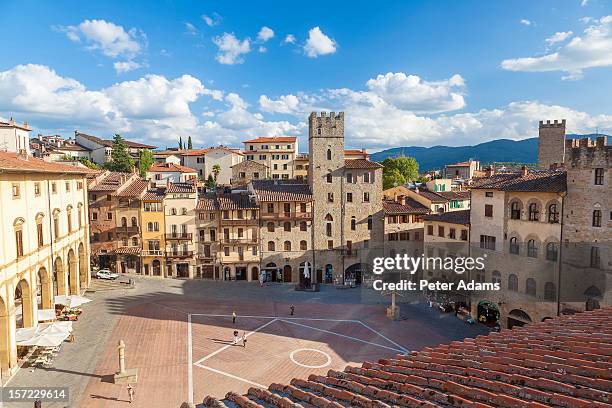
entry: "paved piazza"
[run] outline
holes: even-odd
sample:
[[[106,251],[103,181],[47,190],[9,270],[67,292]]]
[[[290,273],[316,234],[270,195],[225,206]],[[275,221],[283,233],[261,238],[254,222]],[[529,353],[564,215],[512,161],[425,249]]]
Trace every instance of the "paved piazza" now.
[[[261,288],[255,283],[149,279],[137,277],[134,289],[123,284],[96,281],[86,296],[95,301],[85,305],[82,317],[75,325],[76,342],[64,344],[52,369],[20,369],[7,386],[70,386],[70,405],[45,403],[44,407],[114,407],[118,406],[155,407],[177,407],[191,398],[197,405],[207,395],[223,397],[227,391],[245,392],[252,386],[266,387],[273,382],[288,383],[293,377],[306,378],[310,373],[326,374],[329,369],[342,370],[347,365],[371,361],[427,346],[482,334],[480,327],[466,325],[451,314],[441,314],[420,303],[401,303],[403,320],[392,322],[384,316],[388,299],[370,290],[340,290],[325,286],[320,293],[295,292],[290,285],[275,284]],[[126,386],[112,384],[112,375],[118,366],[116,346],[120,338],[126,343],[126,366],[138,369],[138,382],[135,386],[135,402],[129,405]],[[246,335],[246,346],[233,344],[233,330]],[[239,316],[233,325],[231,315],[234,309]],[[289,307],[295,304],[295,316],[290,316]],[[17,407],[29,404],[13,404]]]

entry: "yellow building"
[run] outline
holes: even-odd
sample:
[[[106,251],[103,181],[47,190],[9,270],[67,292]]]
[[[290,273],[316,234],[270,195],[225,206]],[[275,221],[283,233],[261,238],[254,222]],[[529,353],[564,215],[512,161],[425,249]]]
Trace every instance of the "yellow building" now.
[[[142,274],[150,276],[159,276],[163,277],[167,276],[165,262],[165,249],[166,245],[163,200],[165,196],[165,188],[155,188],[147,191],[141,198],[141,205],[140,218],[142,246],[142,263],[143,267]]]
[[[0,365],[2,378],[11,375],[18,366],[18,356],[15,335],[18,328],[35,326],[38,322],[38,309],[53,309],[53,295],[78,294],[90,284],[89,263],[89,235],[86,174],[91,173],[89,169],[43,161],[21,153],[0,152],[0,212],[2,240],[0,254]]]

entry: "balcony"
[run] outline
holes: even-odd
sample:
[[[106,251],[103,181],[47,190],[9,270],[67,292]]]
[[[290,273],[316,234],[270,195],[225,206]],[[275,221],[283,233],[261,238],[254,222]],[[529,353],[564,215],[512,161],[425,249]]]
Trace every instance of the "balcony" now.
[[[214,260],[214,258],[212,254],[208,254],[200,253],[197,256],[198,260],[199,260],[205,263],[212,263]]]
[[[258,243],[258,239],[256,238],[228,238],[224,237],[222,238],[221,239],[221,243],[226,244],[254,244]]]
[[[241,254],[236,252],[230,252],[228,256],[223,253],[224,252],[218,253],[218,257],[220,262],[225,264],[233,262],[259,262],[260,260],[259,255],[254,255],[250,252],[245,252]]]
[[[168,240],[192,240],[192,233],[176,232],[174,232],[169,234],[165,234],[165,239]]]
[[[220,223],[223,227],[225,225],[230,226],[257,226],[258,224],[258,220],[256,219],[221,219]]]
[[[164,255],[164,251],[162,250],[143,250],[142,253],[143,256],[162,256]]]
[[[118,226],[120,227],[116,227],[116,233],[119,234],[135,235],[139,233],[140,229],[139,226]]]
[[[260,217],[264,220],[269,220],[273,219],[278,220],[294,219],[303,220],[312,220],[312,213],[294,212],[282,212],[280,213],[261,213]]]
[[[166,252],[166,256],[170,258],[186,258],[193,257],[194,251],[184,251],[180,250],[172,251],[173,250]]]

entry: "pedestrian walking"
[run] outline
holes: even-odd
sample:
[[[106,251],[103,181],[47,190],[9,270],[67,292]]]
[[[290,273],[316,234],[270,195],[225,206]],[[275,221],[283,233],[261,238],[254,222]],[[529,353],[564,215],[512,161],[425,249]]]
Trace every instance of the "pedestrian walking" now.
[[[294,314],[295,307],[294,305],[290,305],[290,315],[293,316]]]
[[[129,400],[130,405],[133,401],[134,397],[134,388],[128,382],[127,388],[129,399]]]
[[[243,346],[243,348],[246,348],[247,337],[246,336],[246,332],[243,332],[242,340]]]
[[[238,338],[239,332],[236,330],[234,330],[233,335],[234,335],[234,339],[233,344],[236,345],[238,343],[239,337]]]
[[[235,311],[233,311],[232,314],[232,323],[235,324],[236,322],[237,315]]]

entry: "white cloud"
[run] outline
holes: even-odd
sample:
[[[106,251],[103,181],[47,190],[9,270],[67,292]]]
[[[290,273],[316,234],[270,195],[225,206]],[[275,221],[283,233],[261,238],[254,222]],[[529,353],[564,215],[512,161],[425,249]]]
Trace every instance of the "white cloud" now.
[[[581,4],[580,2],[581,7],[586,7],[588,5],[588,1],[590,0],[581,0]]]
[[[212,27],[220,24],[222,20],[222,17],[216,12],[211,15],[213,16],[206,15],[202,15],[201,17],[204,22],[210,27]]]
[[[283,41],[284,44],[292,44],[296,42],[296,39],[294,35],[290,34],[287,34]]]
[[[401,73],[388,73],[369,80],[366,84],[369,90],[380,97],[386,102],[405,110],[411,110],[418,113],[433,113],[460,109],[465,106],[463,91],[465,83],[463,78],[456,74],[447,80],[430,82],[422,80],[418,75],[408,75]]]
[[[218,48],[216,59],[219,63],[232,65],[235,64],[240,64],[244,62],[242,55],[250,52],[250,41],[248,37],[241,41],[232,33],[224,33],[223,35],[213,38],[213,42]]]
[[[324,55],[331,54],[335,53],[337,45],[335,41],[323,33],[318,26],[309,30],[309,36],[304,47],[304,51],[308,57],[315,58],[320,55]]]
[[[197,28],[191,23],[190,22],[186,22],[184,23],[186,31],[186,32],[191,35],[196,35],[198,32]]]
[[[582,35],[574,37],[567,43],[554,52],[539,57],[527,57],[503,60],[501,64],[502,68],[513,71],[540,72],[551,71],[561,71],[567,73],[562,79],[576,79],[581,78],[584,70],[590,68],[612,66],[612,15],[600,18],[594,25],[585,29]]]
[[[133,61],[121,61],[119,62],[115,62],[114,61],[113,66],[116,72],[120,74],[128,72],[141,68],[142,65],[140,63]]]
[[[527,26],[531,26],[533,24],[530,20],[526,19],[521,19],[520,22],[523,25]]]
[[[265,95],[260,95],[259,101],[260,109],[265,112],[274,113],[282,113],[287,114],[299,112],[299,108],[300,102],[297,96],[290,94],[288,95],[282,95],[279,99],[275,100],[271,99]]]
[[[258,51],[258,52],[263,53],[267,52],[267,48],[263,46],[259,46]]]
[[[562,42],[569,38],[573,35],[573,31],[568,31],[566,32],[557,32],[550,37],[545,40],[549,45],[552,45],[557,43]]]
[[[263,26],[258,33],[257,37],[258,41],[265,42],[266,42],[274,37],[274,31],[268,27],[267,26]]]

